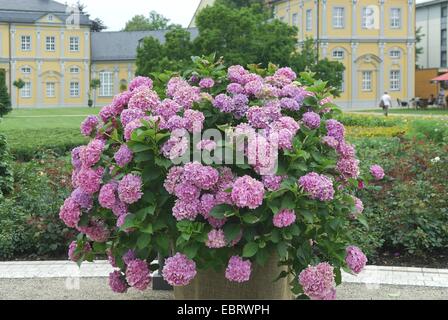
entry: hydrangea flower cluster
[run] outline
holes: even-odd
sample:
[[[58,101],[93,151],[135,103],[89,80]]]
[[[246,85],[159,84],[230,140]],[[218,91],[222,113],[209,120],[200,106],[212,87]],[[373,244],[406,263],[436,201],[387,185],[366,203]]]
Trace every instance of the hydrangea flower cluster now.
[[[305,294],[309,297],[314,300],[333,300],[336,298],[335,293],[335,280],[334,269],[328,262],[324,262],[314,266],[310,266],[306,269],[301,272],[299,276],[299,282],[303,288]]]
[[[81,125],[81,133],[91,138],[90,143],[72,150],[72,183],[74,190],[61,207],[60,216],[66,225],[79,231],[84,245],[82,250],[76,249],[77,241],[70,244],[69,259],[78,260],[92,253],[93,243],[102,243],[111,264],[115,269],[109,276],[109,284],[114,292],[123,293],[131,287],[144,291],[151,284],[150,261],[162,251],[165,256],[175,255],[166,259],[162,272],[165,280],[172,286],[189,285],[210,256],[219,257],[216,261],[228,261],[223,279],[240,283],[249,281],[259,252],[281,252],[276,247],[280,241],[293,251],[295,243],[308,244],[310,239],[296,231],[305,224],[299,210],[318,207],[327,208],[332,215],[338,215],[338,204],[343,203],[351,193],[352,186],[363,181],[354,147],[345,140],[345,127],[332,117],[332,101],[327,92],[288,67],[257,73],[238,65],[228,68],[227,73],[220,68],[203,73],[199,67],[185,79],[180,76],[173,77],[162,87],[147,77],[137,77],[129,84],[129,90],[114,97],[112,103],[101,110],[98,116],[89,116]],[[322,263],[292,272],[310,299],[335,299],[335,272],[330,263]],[[214,138],[189,139],[191,134],[202,134],[205,129],[228,130],[236,152],[248,163],[224,165],[188,157],[196,153],[216,155],[225,144]],[[346,263],[353,272],[360,272],[366,262],[365,257],[357,247],[347,247]],[[364,211],[362,201],[352,195],[355,204],[352,213],[343,212],[344,217],[355,219]],[[260,245],[256,255],[247,259],[245,247],[250,241]],[[371,175],[378,181],[385,176],[380,166],[372,166]],[[308,197],[303,203],[306,207],[291,207],[291,197]],[[190,259],[184,254],[190,245],[198,246],[197,257]],[[151,252],[144,252],[141,239],[147,241]],[[213,64],[204,64],[201,69],[212,68]],[[167,232],[171,245],[165,243]],[[324,250],[315,246],[312,251]],[[316,237],[311,243],[320,243]]]
[[[364,268],[367,262],[367,258],[365,255],[358,247],[354,246],[348,246],[346,250],[346,256],[345,260],[347,264],[347,265],[352,271],[353,272],[357,274],[361,272]]]

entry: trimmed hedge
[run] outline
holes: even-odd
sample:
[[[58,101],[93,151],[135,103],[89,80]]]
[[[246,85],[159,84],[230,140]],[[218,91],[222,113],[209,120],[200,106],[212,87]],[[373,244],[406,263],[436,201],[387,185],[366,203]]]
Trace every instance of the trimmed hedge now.
[[[11,157],[7,141],[4,135],[0,134],[0,200],[5,195],[11,192],[13,188],[13,174],[11,165],[12,157]]]

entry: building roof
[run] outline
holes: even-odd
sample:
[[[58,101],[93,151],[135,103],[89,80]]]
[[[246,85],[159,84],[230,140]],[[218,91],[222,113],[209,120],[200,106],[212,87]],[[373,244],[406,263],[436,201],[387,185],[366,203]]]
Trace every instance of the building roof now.
[[[140,41],[146,37],[153,37],[157,39],[163,44],[165,41],[165,34],[170,30],[160,30],[156,31],[146,31],[124,32],[95,32],[91,34],[92,40],[92,61],[111,61],[132,60],[136,60],[137,49]],[[198,31],[196,28],[186,29],[190,32],[192,40],[198,36]]]
[[[417,3],[416,6],[417,8],[422,7],[430,6],[448,2],[447,0],[426,0],[428,1]]]
[[[19,23],[34,23],[47,13],[52,13],[63,21],[70,17],[72,13],[68,10],[68,6],[52,0],[0,0],[0,22]],[[79,16],[81,25],[89,25],[90,21],[89,16],[85,14],[80,14]]]

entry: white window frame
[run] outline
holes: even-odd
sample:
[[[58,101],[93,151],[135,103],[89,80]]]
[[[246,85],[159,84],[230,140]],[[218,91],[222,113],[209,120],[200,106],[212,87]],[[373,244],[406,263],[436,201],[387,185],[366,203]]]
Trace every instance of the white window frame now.
[[[401,8],[396,8],[396,7],[390,9],[390,28],[393,29],[400,29],[401,27]],[[398,15],[395,14],[398,13]]]
[[[20,97],[23,98],[31,98],[32,96],[32,86],[31,81],[26,81],[24,82],[24,86],[21,90],[20,88]]]
[[[343,7],[337,6],[339,7],[333,7],[333,28],[337,29],[341,29],[345,28],[345,8]]]
[[[292,25],[295,26],[299,26],[299,17],[298,13],[293,13],[292,16]]]
[[[21,72],[24,74],[31,74],[32,70],[31,67],[27,66],[23,66],[25,67],[21,67]]]
[[[332,51],[332,58],[335,59],[339,59],[337,60],[344,59],[345,54],[343,49],[337,48]]]
[[[46,39],[46,51],[49,51],[54,52],[56,49],[56,37],[54,36],[47,36]]]
[[[375,23],[375,15],[374,17],[375,12],[373,12],[373,18],[372,25],[368,25],[367,23],[370,16],[368,15],[367,14],[367,10],[372,9],[369,7],[364,7],[362,8],[361,21],[361,25],[362,29],[371,29],[374,27]]]
[[[29,35],[22,35],[21,38],[21,51],[31,51],[31,36]]]
[[[312,31],[313,15],[312,9],[307,9],[306,12],[306,31]]]
[[[373,72],[368,70],[364,70],[366,71],[362,71],[362,91],[372,91],[372,78]]]
[[[69,48],[70,52],[79,52],[80,50],[80,38],[77,36],[71,36],[69,39]]]
[[[72,66],[74,67],[70,67],[70,73],[75,74],[79,74],[80,72],[80,68],[76,66]]]
[[[390,49],[389,55],[391,59],[397,59],[401,58],[401,51],[397,49],[392,49],[391,51]]]
[[[56,95],[56,83],[54,82],[46,82],[46,97],[50,98],[54,98]]]
[[[51,14],[49,15],[48,16],[48,21],[53,21],[54,20],[54,16]]]
[[[70,84],[70,97],[75,98],[79,97],[80,95],[80,86],[79,81],[71,81]]]
[[[99,77],[101,84],[99,90],[99,96],[102,97],[111,97],[115,94],[113,94],[114,86],[113,76],[113,72],[109,71],[103,71],[99,73]]]
[[[390,70],[389,76],[390,84],[390,91],[400,91],[401,89],[401,71],[399,70]]]

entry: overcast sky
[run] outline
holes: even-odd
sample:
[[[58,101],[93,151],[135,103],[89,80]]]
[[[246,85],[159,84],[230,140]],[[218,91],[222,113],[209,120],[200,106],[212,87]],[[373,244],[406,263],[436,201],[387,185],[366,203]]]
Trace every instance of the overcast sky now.
[[[86,9],[93,19],[98,17],[102,19],[108,27],[108,31],[117,31],[122,29],[127,21],[131,19],[134,15],[141,14],[148,16],[150,11],[154,10],[170,19],[172,23],[180,24],[187,27],[200,1],[201,0],[126,0],[122,1],[100,0],[81,0],[87,7]],[[417,3],[427,2],[431,0],[417,0]],[[74,0],[67,0],[69,4],[77,2]]]
[[[90,15],[92,19],[99,17],[103,20],[108,27],[107,31],[117,31],[123,29],[127,21],[131,19],[134,15],[141,14],[148,16],[150,11],[154,10],[170,19],[172,23],[180,24],[186,27],[190,22],[200,0],[126,0],[122,1],[102,0],[81,0],[81,3],[86,4],[86,10]],[[75,0],[67,0],[69,4],[75,3]]]

